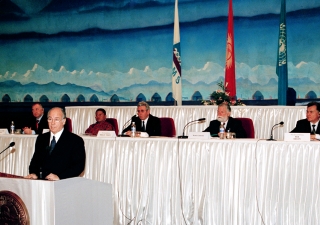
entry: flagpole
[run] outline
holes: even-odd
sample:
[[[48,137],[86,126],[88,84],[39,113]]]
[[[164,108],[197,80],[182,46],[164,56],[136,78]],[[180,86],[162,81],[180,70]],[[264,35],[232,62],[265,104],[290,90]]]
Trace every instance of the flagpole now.
[[[286,0],[281,0],[280,22],[279,28],[278,47],[277,58],[276,73],[278,77],[278,105],[287,105],[287,100],[288,78],[287,57],[287,50],[286,19]]]
[[[236,89],[235,68],[235,62],[234,41],[234,34],[233,15],[232,0],[229,0],[228,19],[227,40],[226,51],[226,55],[225,76],[225,88],[231,98],[231,100],[236,100]]]
[[[174,105],[182,105],[182,92],[181,75],[182,77],[181,68],[181,60],[180,55],[181,57],[180,42],[180,30],[179,25],[178,4],[178,0],[175,0],[174,22],[174,27],[173,48],[173,56],[172,77],[172,91],[173,97],[175,101]]]

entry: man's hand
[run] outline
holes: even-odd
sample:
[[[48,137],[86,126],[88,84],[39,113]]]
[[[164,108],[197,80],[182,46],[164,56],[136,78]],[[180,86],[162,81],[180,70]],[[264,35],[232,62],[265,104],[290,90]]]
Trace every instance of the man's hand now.
[[[26,176],[25,177],[25,178],[30,179],[38,179],[37,175],[35,174],[30,174]]]
[[[28,127],[24,127],[23,130],[24,134],[32,134],[31,126],[30,128]]]
[[[60,180],[60,178],[56,175],[52,173],[50,173],[45,179],[49,180],[54,181]]]
[[[316,135],[314,134],[310,134],[310,140],[316,140]]]

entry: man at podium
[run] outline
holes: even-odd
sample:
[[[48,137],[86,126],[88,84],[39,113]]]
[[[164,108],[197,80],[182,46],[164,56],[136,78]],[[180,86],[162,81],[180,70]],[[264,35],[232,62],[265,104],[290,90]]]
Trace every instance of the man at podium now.
[[[35,151],[30,163],[29,170],[29,174],[25,178],[33,179],[37,179],[58,180],[78,176],[83,172],[85,165],[85,150],[83,138],[64,129],[64,125],[66,121],[66,114],[62,108],[55,107],[49,110],[47,119],[50,132],[38,135],[35,145]]]

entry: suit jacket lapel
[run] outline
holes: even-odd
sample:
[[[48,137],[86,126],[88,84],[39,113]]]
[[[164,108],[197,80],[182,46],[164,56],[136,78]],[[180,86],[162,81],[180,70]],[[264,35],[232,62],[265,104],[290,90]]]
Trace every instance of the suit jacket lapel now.
[[[319,134],[320,134],[320,123],[319,121],[318,126],[316,130],[316,133]],[[311,129],[311,128],[310,127],[310,129]]]
[[[226,129],[225,132],[226,132],[230,129],[230,132],[232,132],[230,128],[231,127],[232,127],[232,125],[233,121],[231,117],[230,116],[228,120],[227,127],[224,129]]]

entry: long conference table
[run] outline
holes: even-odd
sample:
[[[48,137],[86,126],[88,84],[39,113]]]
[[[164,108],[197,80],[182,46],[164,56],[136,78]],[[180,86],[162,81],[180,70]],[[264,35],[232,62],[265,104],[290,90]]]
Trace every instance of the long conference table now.
[[[266,139],[270,137],[271,130],[274,125],[284,121],[284,127],[275,127],[273,134],[275,139],[283,139],[285,133],[290,132],[295,126],[297,121],[306,117],[306,106],[232,106],[231,117],[243,117],[252,119],[255,129],[255,138]],[[216,118],[217,114],[217,106],[201,106],[151,106],[150,111],[152,115],[159,117],[171,117],[174,121],[177,135],[182,135],[184,127],[188,122],[196,120],[200,118],[206,118],[205,123],[198,124],[196,123],[190,125],[185,128],[185,132],[188,136],[189,131],[202,131],[209,126],[210,121]],[[95,123],[95,112],[97,108],[104,108],[108,118],[117,118],[120,133],[123,129],[125,124],[132,116],[136,114],[136,107],[134,106],[119,107],[105,106],[75,106],[73,107],[66,107],[66,115],[72,120],[73,128],[73,132],[77,134],[83,134],[89,125]]]
[[[255,224],[320,224],[320,142],[315,141],[307,142],[298,142],[270,141],[255,139],[236,139],[222,140],[215,138],[205,140],[195,139],[182,139],[161,137],[139,138],[122,137],[118,138],[100,138],[92,136],[82,136],[85,142],[86,152],[86,164],[83,176],[90,179],[113,184],[114,214],[114,224],[218,224]],[[14,151],[7,150],[0,157],[0,172],[24,176],[28,174],[28,166],[34,150],[36,135],[0,135],[0,142],[1,149],[7,147],[13,140],[16,144]]]

